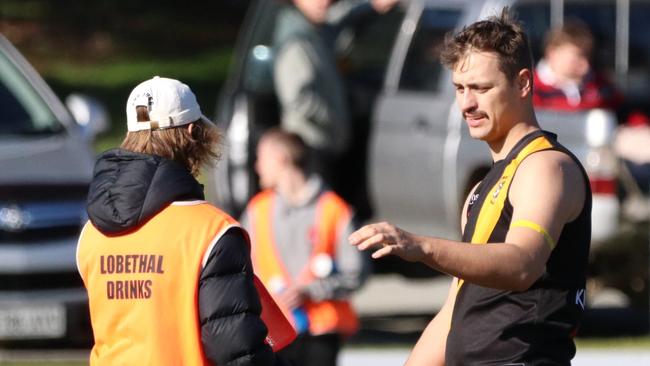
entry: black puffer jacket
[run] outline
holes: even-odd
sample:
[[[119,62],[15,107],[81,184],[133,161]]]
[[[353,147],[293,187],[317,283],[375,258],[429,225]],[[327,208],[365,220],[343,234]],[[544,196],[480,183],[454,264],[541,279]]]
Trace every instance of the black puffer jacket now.
[[[201,329],[201,338],[207,358],[220,366],[269,365],[278,364],[272,351],[264,342],[268,330],[260,319],[261,305],[253,284],[253,274],[248,244],[241,229],[233,227],[217,242],[200,276],[199,291],[199,306]],[[99,155],[90,189],[87,208],[90,220],[101,231],[107,234],[118,235],[144,224],[153,216],[174,201],[204,199],[202,187],[184,167],[172,161],[160,157],[135,153],[116,148]]]

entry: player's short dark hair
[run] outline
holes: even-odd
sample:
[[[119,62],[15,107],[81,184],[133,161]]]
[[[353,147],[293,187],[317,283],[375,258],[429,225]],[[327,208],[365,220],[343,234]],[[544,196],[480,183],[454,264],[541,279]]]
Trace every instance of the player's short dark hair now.
[[[499,69],[512,81],[522,69],[532,70],[533,62],[529,41],[523,26],[512,16],[508,7],[504,7],[500,15],[491,17],[485,20],[479,21],[465,27],[457,35],[450,32],[446,36],[441,55],[442,64],[453,70],[464,58],[470,51],[495,52],[499,58]]]

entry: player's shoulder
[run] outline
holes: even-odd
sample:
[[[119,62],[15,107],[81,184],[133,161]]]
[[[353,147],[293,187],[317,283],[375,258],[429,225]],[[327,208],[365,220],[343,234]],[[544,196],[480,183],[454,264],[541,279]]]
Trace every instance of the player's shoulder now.
[[[549,149],[547,150],[542,150],[529,155],[521,162],[519,170],[530,171],[549,170],[554,171],[560,168],[563,172],[568,169],[572,170],[581,171],[578,163],[568,152],[558,149]]]
[[[587,178],[577,160],[565,150],[555,149],[537,151],[525,158],[521,163],[515,174],[510,191],[511,195],[510,199],[513,206],[526,207],[553,207],[558,216],[568,222],[576,218],[582,212],[588,190],[588,183]]]
[[[523,160],[520,165],[515,176],[515,184],[519,181],[527,187],[548,186],[552,186],[556,185],[563,186],[569,186],[583,184],[585,178],[579,163],[568,153],[562,150],[550,149],[537,152],[530,155]]]

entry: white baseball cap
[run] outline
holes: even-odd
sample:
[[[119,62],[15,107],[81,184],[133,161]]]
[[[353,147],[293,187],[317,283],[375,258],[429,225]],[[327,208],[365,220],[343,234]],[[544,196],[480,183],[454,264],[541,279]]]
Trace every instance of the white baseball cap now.
[[[129,97],[126,105],[127,123],[128,131],[133,132],[137,131],[161,129],[182,126],[200,120],[212,125],[210,120],[202,114],[194,94],[187,85],[177,80],[156,76],[151,79],[143,82],[134,88]],[[150,121],[137,121],[136,108],[140,106],[148,107]]]

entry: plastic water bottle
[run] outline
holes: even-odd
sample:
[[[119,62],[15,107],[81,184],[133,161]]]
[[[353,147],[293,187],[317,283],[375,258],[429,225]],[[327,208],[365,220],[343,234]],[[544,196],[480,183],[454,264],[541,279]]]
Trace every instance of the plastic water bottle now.
[[[294,325],[298,334],[301,334],[307,332],[309,328],[309,321],[306,311],[301,307],[297,307],[292,310],[292,315],[294,319]]]
[[[293,324],[297,334],[301,334],[307,332],[309,328],[309,320],[306,312],[303,307],[298,307],[291,310],[293,319]],[[269,283],[269,287],[273,293],[280,295],[286,288],[286,283],[279,275],[270,279]]]

